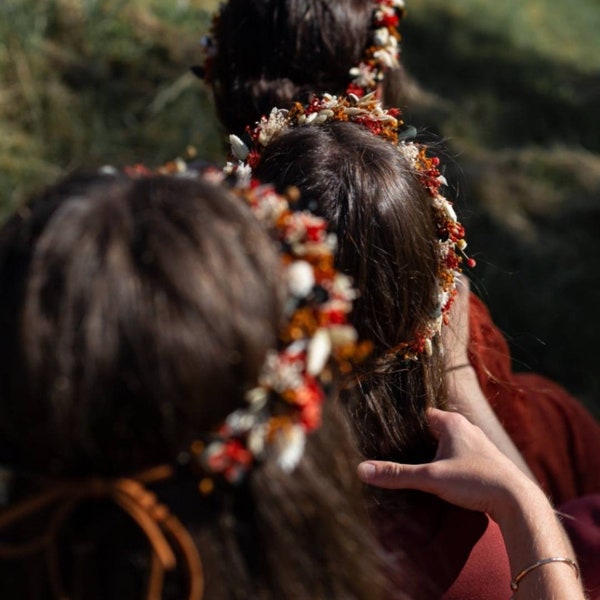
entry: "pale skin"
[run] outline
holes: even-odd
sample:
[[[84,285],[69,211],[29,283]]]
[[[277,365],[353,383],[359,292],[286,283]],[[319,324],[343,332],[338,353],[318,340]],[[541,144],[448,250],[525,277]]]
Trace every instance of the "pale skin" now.
[[[438,440],[438,449],[433,461],[427,464],[412,465],[381,461],[365,461],[358,466],[358,476],[364,482],[373,486],[389,489],[416,489],[436,495],[448,502],[467,509],[487,513],[500,527],[507,551],[513,576],[537,561],[551,557],[574,558],[573,550],[548,500],[540,488],[491,442],[482,430],[457,413],[430,409],[427,414],[431,430]],[[577,574],[569,564],[558,562],[537,567],[525,576],[514,593],[515,600],[584,600],[585,596]]]
[[[448,397],[448,408],[462,414],[474,424],[481,428],[503,453],[507,456],[527,475],[535,482],[535,477],[492,409],[479,384],[475,370],[470,366],[467,349],[469,338],[469,280],[465,277],[460,275],[457,279],[457,296],[449,314],[450,324],[443,328],[442,334],[446,372],[446,381]]]

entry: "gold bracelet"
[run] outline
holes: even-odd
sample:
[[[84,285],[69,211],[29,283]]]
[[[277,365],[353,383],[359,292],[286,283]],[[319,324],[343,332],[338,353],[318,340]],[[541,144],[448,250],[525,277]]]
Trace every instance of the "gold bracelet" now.
[[[529,573],[535,569],[546,564],[559,562],[568,564],[574,571],[577,578],[579,578],[579,569],[575,561],[569,558],[563,557],[552,557],[540,560],[525,568],[518,573],[510,583],[511,590],[515,591],[518,589],[520,581]]]

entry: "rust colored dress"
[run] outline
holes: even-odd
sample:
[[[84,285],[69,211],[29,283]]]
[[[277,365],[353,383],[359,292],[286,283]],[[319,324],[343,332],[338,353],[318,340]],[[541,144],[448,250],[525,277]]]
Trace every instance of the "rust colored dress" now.
[[[510,353],[506,340],[494,324],[486,307],[472,292],[470,298],[470,327],[469,358],[477,373],[480,385],[496,414],[543,488],[556,506],[575,498],[600,492],[600,424],[583,406],[561,386],[542,376],[531,373],[516,373],[512,371]]]
[[[582,578],[587,597],[591,600],[600,600],[600,494],[593,494],[572,500],[560,506],[558,510],[570,516],[563,519],[563,523],[578,558]]]

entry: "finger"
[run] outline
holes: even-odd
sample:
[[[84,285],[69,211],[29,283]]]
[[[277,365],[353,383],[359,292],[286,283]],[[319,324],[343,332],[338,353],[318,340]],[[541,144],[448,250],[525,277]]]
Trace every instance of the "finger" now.
[[[427,409],[426,416],[430,431],[438,444],[435,460],[439,460],[453,453],[453,449],[463,436],[473,427],[465,416],[455,411],[432,408]]]
[[[431,407],[426,410],[426,418],[431,432],[438,441],[444,430],[447,429],[447,425],[448,415],[453,414],[446,411]]]
[[[426,475],[426,471],[427,465],[410,465],[385,461],[366,461],[359,464],[357,468],[357,473],[360,480],[370,485],[386,489],[416,489],[427,491],[429,480]]]

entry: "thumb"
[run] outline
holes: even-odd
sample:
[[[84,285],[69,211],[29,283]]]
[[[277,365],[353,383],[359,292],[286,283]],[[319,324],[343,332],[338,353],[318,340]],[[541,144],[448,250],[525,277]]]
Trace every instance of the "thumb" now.
[[[426,410],[426,418],[430,431],[435,439],[439,440],[443,433],[447,427],[447,422],[449,418],[450,411],[441,410],[437,408],[431,407]]]
[[[428,465],[411,465],[385,461],[366,461],[359,464],[357,468],[357,474],[360,480],[365,483],[373,486],[388,489],[425,489],[427,480],[424,476]]]

